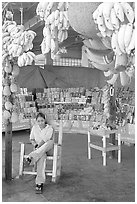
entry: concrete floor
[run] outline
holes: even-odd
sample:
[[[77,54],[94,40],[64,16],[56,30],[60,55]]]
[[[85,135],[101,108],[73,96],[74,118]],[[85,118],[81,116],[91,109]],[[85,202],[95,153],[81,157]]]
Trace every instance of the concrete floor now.
[[[43,194],[39,195],[35,194],[35,180],[34,176],[27,175],[22,178],[18,178],[19,162],[19,156],[20,146],[19,142],[29,140],[29,133],[25,131],[19,131],[13,133],[13,165],[12,163],[13,168],[12,172],[13,176],[13,181],[5,181],[5,147],[4,134],[2,140],[2,154],[3,152],[2,161],[2,201],[5,202],[135,202],[135,146],[122,145],[122,163],[120,164],[117,163],[117,159],[111,159],[107,158],[107,167],[102,166],[102,161],[101,152],[93,149],[93,159],[88,161],[87,156],[87,136],[82,134],[64,134],[63,137],[62,160],[62,173],[60,178],[57,183],[51,183],[51,177],[48,177],[44,186]],[[100,138],[94,138],[94,139],[98,143]]]

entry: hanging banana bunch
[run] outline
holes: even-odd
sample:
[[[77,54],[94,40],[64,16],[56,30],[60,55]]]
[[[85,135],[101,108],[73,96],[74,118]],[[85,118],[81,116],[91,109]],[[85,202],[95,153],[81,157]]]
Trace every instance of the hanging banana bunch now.
[[[129,23],[133,24],[135,19],[135,14],[134,10],[130,5],[129,3],[123,2],[103,2],[98,7],[94,12],[93,14],[93,18],[96,25],[97,24],[99,30],[103,37],[104,37],[108,36],[109,38],[112,33],[112,31],[119,30],[120,27],[126,20],[127,19]],[[108,31],[109,29],[109,33]]]
[[[51,51],[51,58],[54,59],[60,52],[59,43],[64,41],[68,37],[68,33],[67,31],[69,27],[69,23],[68,16],[67,11],[68,13],[68,3],[66,2],[44,2],[46,3],[40,2],[37,7],[36,11],[37,15],[39,15],[41,19],[45,21],[45,26],[43,29],[43,36],[44,36],[43,40],[41,44],[41,48],[42,54],[45,54]]]
[[[35,58],[35,54],[29,51],[29,50],[33,48],[33,46],[32,42],[34,38],[36,35],[36,33],[30,30],[26,31],[23,25],[17,25],[15,21],[11,20],[12,21],[6,20],[2,26],[2,65],[3,69],[2,71],[3,77],[2,84],[3,88],[2,92],[3,96],[2,99],[3,118],[4,122],[7,122],[8,120],[13,123],[17,122],[19,119],[19,104],[18,100],[17,95],[19,88],[16,82],[16,77],[18,76],[19,72],[19,66],[21,67],[22,66],[31,65]]]
[[[105,2],[100,4],[96,10],[94,11],[93,16],[94,21],[97,25],[99,31],[98,35],[105,46],[114,51],[115,55],[115,66],[109,70],[105,70],[104,75],[107,77],[111,77],[107,82],[114,85],[119,77],[121,82],[122,86],[129,84],[133,75],[135,67],[134,66],[134,60],[130,61],[131,57],[135,59],[135,51],[134,53],[135,47],[135,12],[134,5],[131,6],[131,3],[121,2]]]
[[[135,12],[134,10],[129,3],[123,2],[115,2],[117,3],[109,2],[105,2],[100,4],[96,10],[94,11],[93,16],[94,21],[97,25],[100,32],[101,33],[98,33],[99,36],[104,38],[106,37],[111,38],[111,44],[112,48],[116,53],[117,54],[125,53],[129,54],[134,48],[135,39],[134,35],[135,29],[134,20],[135,22]]]
[[[33,48],[33,44],[32,42],[34,39],[36,35],[36,33],[35,32],[31,30],[25,31],[25,29],[23,25],[17,25],[15,21],[5,21],[2,27],[2,64],[7,57],[11,60],[12,59],[17,58],[18,64],[20,66],[22,66],[31,65],[32,63],[35,59],[35,54],[31,53],[33,52],[27,52]],[[23,55],[24,56],[28,56],[26,59],[27,62],[23,63],[22,64],[22,60],[21,56]],[[33,60],[32,58],[33,56]],[[20,60],[21,58],[21,62]]]
[[[3,95],[2,99],[3,118],[3,119],[5,123],[8,119],[9,120],[13,123],[18,121],[19,109],[16,95],[18,91],[18,87],[19,88],[16,82],[16,77],[18,76],[19,72],[19,68],[18,66],[13,64],[12,61],[9,61],[8,58],[6,58],[3,63],[3,72],[2,70],[3,77],[2,84],[3,88],[2,95]]]

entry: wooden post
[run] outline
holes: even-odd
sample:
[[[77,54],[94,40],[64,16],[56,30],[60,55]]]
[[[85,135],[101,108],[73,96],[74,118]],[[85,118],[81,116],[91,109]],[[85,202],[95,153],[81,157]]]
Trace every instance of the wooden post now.
[[[11,180],[12,178],[12,123],[8,120],[6,124],[5,125],[5,179],[7,180]]]
[[[110,113],[111,117],[110,122],[111,123],[113,124],[114,121],[116,116],[116,112],[115,101],[115,91],[114,87],[110,87]],[[115,133],[111,134],[110,133],[109,139],[109,143],[113,145],[115,145],[116,140],[115,139]],[[116,156],[116,151],[114,150],[109,152],[110,156],[110,157],[115,158]]]

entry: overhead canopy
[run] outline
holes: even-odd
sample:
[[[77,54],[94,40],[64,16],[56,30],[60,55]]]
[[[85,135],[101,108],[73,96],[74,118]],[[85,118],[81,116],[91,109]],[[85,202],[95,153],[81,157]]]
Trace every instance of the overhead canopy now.
[[[28,66],[20,68],[20,73],[17,79],[18,83],[19,83],[20,87],[32,88],[57,87],[61,88],[78,87],[84,87],[88,88],[95,87],[100,87],[100,88],[104,86],[106,82],[105,83],[105,78],[103,72],[99,70],[90,68],[76,67],[69,67],[57,66],[45,65],[43,70],[40,66],[32,65],[34,66]]]

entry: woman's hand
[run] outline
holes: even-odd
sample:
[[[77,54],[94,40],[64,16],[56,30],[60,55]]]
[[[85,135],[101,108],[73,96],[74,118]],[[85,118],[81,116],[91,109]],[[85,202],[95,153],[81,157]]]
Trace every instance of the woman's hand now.
[[[34,139],[32,140],[31,138],[31,142],[34,147],[34,149],[37,144],[35,140]]]
[[[38,147],[41,147],[45,142],[42,140],[38,145]]]
[[[36,150],[39,146],[38,144],[35,144],[34,148],[35,147]]]

